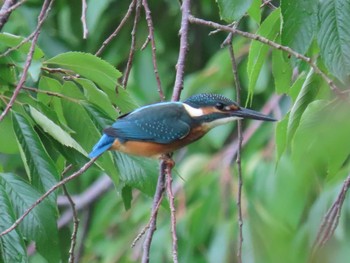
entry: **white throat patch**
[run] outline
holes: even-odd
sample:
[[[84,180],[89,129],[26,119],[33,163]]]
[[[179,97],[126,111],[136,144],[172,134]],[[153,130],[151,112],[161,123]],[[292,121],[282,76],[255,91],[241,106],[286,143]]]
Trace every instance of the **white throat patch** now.
[[[231,116],[232,117],[228,117],[214,120],[213,121],[204,123],[204,124],[207,128],[211,129],[220,125],[226,124],[226,123],[241,119],[242,119],[241,117]]]

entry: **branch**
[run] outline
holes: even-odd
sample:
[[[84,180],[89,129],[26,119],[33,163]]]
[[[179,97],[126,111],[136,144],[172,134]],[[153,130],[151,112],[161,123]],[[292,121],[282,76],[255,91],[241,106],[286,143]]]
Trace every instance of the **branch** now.
[[[158,87],[158,91],[161,101],[164,101],[165,98],[160,79],[158,71],[158,68],[156,58],[156,46],[154,38],[154,29],[151,14],[151,12],[149,8],[147,0],[143,0],[142,3],[144,7],[145,11],[147,24],[148,26],[149,34],[146,42],[144,43],[146,44],[150,41],[151,41],[152,51],[152,59],[154,71]],[[145,44],[142,48],[142,49],[145,48]]]
[[[46,198],[53,192],[63,185],[77,177],[87,170],[96,160],[99,157],[94,157],[96,158],[93,158],[83,166],[76,172],[62,180],[54,185],[44,194],[31,206],[24,212],[22,216],[17,219],[12,226],[0,233],[0,237],[6,234],[7,234],[16,228],[25,218],[28,214]]]
[[[15,102],[18,95],[23,86],[27,76],[28,71],[32,61],[36,43],[38,39],[40,32],[41,26],[43,22],[47,16],[47,14],[49,11],[53,2],[49,0],[45,0],[38,18],[38,23],[37,27],[33,33],[34,33],[33,39],[26,59],[25,64],[20,80],[17,85],[11,98],[5,109],[0,116],[0,122],[1,122],[10,110]]]
[[[136,50],[135,45],[136,47],[136,32],[139,19],[140,15],[141,4],[141,0],[135,0],[137,1],[136,5],[134,21],[133,28],[131,34],[132,38],[131,45],[128,58],[127,65],[122,83],[123,87],[126,88],[129,76],[131,69],[135,51]]]
[[[188,49],[188,31],[189,27],[190,9],[190,0],[184,0],[181,7],[182,13],[181,27],[179,32],[180,36],[180,47],[178,60],[176,66],[176,76],[174,88],[173,92],[172,101],[178,101],[180,97],[181,92],[183,88],[184,79],[185,63],[186,56]]]
[[[220,168],[225,169],[230,166],[233,159],[236,155],[238,151],[238,138],[222,149],[219,153],[214,156],[208,166],[209,169],[215,170]],[[258,121],[253,121],[246,129],[243,133],[243,137],[242,146],[246,145],[247,143],[257,130],[264,122]],[[282,96],[278,95],[272,95],[268,101],[265,104],[261,110],[262,113],[267,115],[273,111],[277,106]]]
[[[320,247],[324,246],[327,241],[333,236],[335,230],[338,225],[340,216],[341,215],[341,211],[346,194],[350,186],[350,173],[344,182],[341,190],[337,198],[330,208],[327,212],[322,221],[321,225],[317,234],[317,236],[312,249],[313,253],[311,254],[314,254]]]
[[[99,49],[95,54],[96,56],[100,56],[103,51],[108,44],[117,36],[122,27],[123,27],[130,16],[132,11],[133,10],[136,3],[136,0],[132,0],[127,11],[127,12],[122,20],[114,32],[104,41]]]
[[[311,66],[314,69],[315,73],[319,75],[324,79],[334,93],[335,92],[338,96],[342,97],[343,93],[335,84],[316,64],[312,59],[301,54],[288,47],[274,42],[264,37],[251,33],[238,30],[238,29],[223,25],[210,21],[205,20],[191,16],[189,16],[189,20],[191,23],[198,24],[217,29],[235,34],[237,34],[250,39],[255,40],[270,46],[276,49],[281,50],[305,62]]]
[[[5,0],[5,1],[0,10],[0,30],[1,30],[7,21],[12,12],[13,9],[10,9],[16,4],[16,0]]]
[[[236,160],[238,171],[238,184],[237,203],[238,215],[239,237],[238,249],[237,253],[238,263],[242,263],[242,255],[243,233],[243,224],[242,207],[241,203],[242,197],[242,192],[243,182],[241,162],[241,154],[243,138],[242,133],[242,120],[237,120],[238,144]],[[232,42],[233,33],[230,33],[228,37],[225,41],[227,43],[231,60],[233,74],[235,83],[236,91],[236,100],[239,105],[241,104],[241,87],[239,79],[236,60],[233,47]]]
[[[167,165],[165,169],[166,173],[167,183],[167,192],[169,200],[170,209],[171,215],[171,224],[172,242],[173,262],[178,263],[178,247],[177,243],[176,226],[176,211],[174,201],[174,196],[172,190],[172,174],[171,170],[174,165],[174,161],[173,163],[172,160],[167,160]]]
[[[82,0],[82,14],[81,19],[83,27],[83,39],[87,39],[88,34],[88,30],[86,20],[87,4],[86,0]]]
[[[142,263],[149,263],[150,248],[154,232],[155,232],[156,228],[156,223],[160,201],[161,201],[165,188],[164,189],[165,179],[165,167],[166,165],[164,160],[161,160],[160,164],[160,168],[158,180],[156,190],[153,201],[152,209],[151,218],[148,231],[147,232],[143,246],[143,248]]]
[[[81,211],[92,204],[102,195],[113,186],[113,183],[109,176],[105,174],[97,179],[93,184],[82,193],[80,195],[72,197],[77,211]],[[73,217],[73,214],[71,210],[67,210],[62,214],[57,223],[59,229],[61,228],[70,222]],[[64,206],[69,205],[69,201],[65,198],[59,196],[57,202],[59,206]]]

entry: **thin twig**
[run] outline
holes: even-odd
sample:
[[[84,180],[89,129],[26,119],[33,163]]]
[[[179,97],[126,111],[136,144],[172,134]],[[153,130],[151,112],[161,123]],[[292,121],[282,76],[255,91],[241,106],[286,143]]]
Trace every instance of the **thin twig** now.
[[[126,88],[133,61],[134,56],[136,48],[136,32],[140,15],[141,4],[141,0],[135,0],[137,1],[136,5],[134,21],[133,28],[131,34],[132,38],[131,43],[127,64],[122,83],[123,87]]]
[[[2,113],[1,112],[0,118],[0,122],[1,122],[10,110],[15,102],[18,95],[23,86],[27,76],[28,71],[32,61],[36,43],[38,39],[40,32],[41,26],[47,15],[50,9],[53,2],[49,0],[45,0],[38,18],[38,25],[34,32],[35,32],[32,41],[25,63],[25,65],[20,79],[15,89],[11,98],[11,99]]]
[[[142,230],[139,233],[134,240],[131,245],[131,247],[135,247],[136,244],[146,232],[149,229],[152,222],[156,216],[156,214],[158,211],[164,195],[161,195],[155,208],[151,215],[150,219],[146,226],[144,226]]]
[[[176,66],[176,76],[173,95],[172,97],[172,101],[178,101],[180,97],[181,92],[183,88],[184,78],[185,66],[185,62],[186,56],[188,49],[188,32],[189,28],[190,6],[190,0],[184,0],[181,7],[182,13],[181,27],[179,32],[180,36],[180,47],[178,60]]]
[[[3,5],[2,6],[0,10],[0,30],[1,30],[7,21],[9,17],[10,16],[12,11],[11,7],[15,6],[16,0],[5,0]]]
[[[288,47],[277,43],[270,40],[264,37],[251,33],[238,30],[238,29],[223,25],[213,22],[194,17],[190,15],[188,20],[192,23],[198,24],[228,32],[232,32],[233,34],[237,34],[250,39],[255,40],[270,46],[276,49],[281,50],[291,55],[296,57],[296,58],[306,62],[308,64],[314,69],[315,73],[319,75],[324,79],[331,89],[333,91],[339,96],[342,97],[343,93],[335,84],[332,79],[329,78],[316,64],[312,59],[299,53]]]
[[[143,47],[141,48],[145,48],[146,43],[151,42],[152,52],[152,59],[154,71],[158,87],[158,91],[161,101],[164,101],[165,98],[161,83],[161,82],[158,69],[156,57],[156,46],[154,36],[154,29],[151,14],[150,8],[149,8],[147,0],[142,0],[142,3],[145,10],[146,19],[148,27],[149,33],[148,38],[147,36],[148,42],[146,41]]]
[[[225,147],[213,157],[211,161],[208,165],[208,169],[215,170],[221,168],[225,169],[231,165],[233,159],[236,155],[238,150],[238,138],[233,141]],[[243,134],[243,139],[242,146],[246,145],[250,139],[255,133],[258,129],[264,122],[258,121],[253,121],[246,129]],[[282,96],[274,94],[270,98],[265,104],[261,110],[262,114],[268,114],[272,112],[274,108],[276,108]]]
[[[70,204],[73,215],[73,229],[71,237],[71,242],[69,252],[69,263],[73,263],[75,262],[75,258],[74,253],[76,243],[78,227],[79,225],[79,221],[77,212],[75,204],[69,193],[67,188],[65,184],[62,186],[65,196],[66,196],[69,203]],[[70,165],[67,166],[62,173],[62,177],[73,167],[71,163]]]
[[[136,3],[136,0],[132,0],[127,11],[125,15],[118,26],[112,34],[104,41],[99,49],[95,54],[96,56],[100,56],[103,51],[108,44],[117,36],[119,32],[125,24],[128,19],[129,18]]]
[[[327,212],[322,221],[321,225],[317,234],[317,236],[312,249],[313,253],[314,254],[320,247],[324,246],[327,241],[333,236],[335,230],[338,225],[344,200],[347,192],[350,186],[350,173],[344,182],[341,190],[337,198],[330,208]]]
[[[177,244],[176,225],[176,211],[174,201],[174,196],[172,190],[172,174],[171,170],[173,165],[175,165],[167,160],[167,166],[165,170],[166,171],[167,187],[167,192],[169,200],[169,203],[171,215],[171,223],[172,243],[172,248],[173,262],[176,263],[178,262],[178,248]]]
[[[0,11],[0,20],[3,15],[7,15],[7,14],[12,12],[28,0],[22,0],[12,5],[8,8],[7,7],[9,6],[5,6],[6,2],[5,2]],[[7,0],[7,2],[11,2],[11,0]],[[3,9],[4,8],[6,9]]]
[[[83,39],[87,39],[88,34],[88,32],[89,34],[88,29],[86,21],[87,4],[86,0],[82,0],[82,14],[81,19],[83,27]]]
[[[23,86],[22,89],[24,90],[33,91],[31,92],[41,93],[50,96],[52,96],[68,100],[69,101],[76,103],[79,103],[80,101],[76,99],[69,97],[59,93],[45,90],[43,90],[36,88]]]
[[[239,237],[237,255],[238,262],[241,263],[242,261],[242,256],[243,234],[243,227],[242,204],[241,202],[242,198],[242,194],[243,180],[241,162],[241,154],[243,138],[242,133],[242,120],[237,120],[238,146],[236,159],[238,174],[238,186],[237,201],[238,217]],[[239,105],[241,104],[241,87],[239,79],[236,60],[232,43],[233,33],[229,33],[228,37],[225,41],[227,44],[229,50],[231,61],[233,74],[235,83],[236,91],[236,100]]]
[[[78,171],[67,177],[62,180],[54,185],[44,194],[31,206],[24,212],[22,216],[17,219],[13,224],[12,226],[0,233],[0,237],[6,234],[7,234],[16,228],[32,210],[37,206],[53,192],[63,185],[77,177],[87,170],[96,160],[99,157],[94,157],[96,158],[93,158],[78,170]]]
[[[42,8],[38,18],[38,23],[35,29],[29,36],[25,38],[17,45],[13,47],[9,48],[3,53],[0,54],[0,58],[6,56],[13,51],[17,50],[23,45],[31,40],[38,34],[39,34],[40,29],[42,26],[48,15],[54,0],[52,0],[49,4],[48,8],[46,3],[48,1],[45,1]]]
[[[151,222],[148,230],[143,244],[143,248],[142,263],[147,263],[149,262],[150,252],[150,248],[153,237],[153,235],[156,229],[156,224],[159,206],[160,201],[164,193],[165,187],[164,188],[165,182],[165,165],[166,165],[164,160],[161,160],[160,163],[159,175],[156,190],[153,201],[151,216]]]
[[[79,223],[79,220],[76,208],[75,209],[75,204],[70,195],[65,185],[62,185],[63,190],[66,196],[69,201],[73,215],[73,229],[71,237],[71,242],[69,252],[69,263],[74,263],[75,261],[74,250],[75,250],[77,235]]]

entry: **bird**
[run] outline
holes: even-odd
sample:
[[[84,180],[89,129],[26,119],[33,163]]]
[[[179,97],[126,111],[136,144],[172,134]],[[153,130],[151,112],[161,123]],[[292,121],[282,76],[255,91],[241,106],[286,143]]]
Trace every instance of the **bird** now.
[[[200,93],[192,96],[182,101],[161,102],[144,106],[121,116],[109,127],[105,128],[102,136],[89,154],[90,159],[96,157],[109,150],[116,150],[128,154],[146,157],[160,157],[164,154],[170,153],[196,141],[201,138],[213,128],[226,123],[241,119],[252,119],[264,121],[277,121],[273,118],[256,111],[241,107],[234,101],[226,97],[219,94],[207,93]]]

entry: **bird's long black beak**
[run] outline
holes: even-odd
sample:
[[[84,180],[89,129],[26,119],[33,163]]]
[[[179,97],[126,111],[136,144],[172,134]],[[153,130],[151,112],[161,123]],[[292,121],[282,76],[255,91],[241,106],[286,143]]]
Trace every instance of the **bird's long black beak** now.
[[[275,121],[277,120],[273,118],[256,111],[244,108],[240,107],[242,108],[237,109],[231,113],[234,116],[240,117],[244,119],[252,119],[266,121]]]

